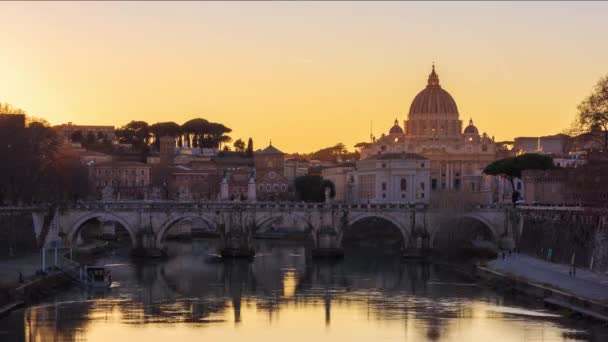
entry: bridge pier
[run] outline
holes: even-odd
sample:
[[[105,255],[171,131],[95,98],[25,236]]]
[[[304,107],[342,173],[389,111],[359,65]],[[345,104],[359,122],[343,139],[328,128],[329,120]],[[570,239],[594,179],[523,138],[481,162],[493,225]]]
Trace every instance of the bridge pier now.
[[[242,214],[244,212],[229,212],[220,214],[219,225],[218,229],[222,242],[222,246],[220,250],[220,255],[224,258],[253,258],[255,255],[255,249],[253,245],[253,233],[255,229],[255,220]]]
[[[136,257],[155,258],[161,257],[165,255],[165,251],[157,246],[156,241],[156,236],[150,227],[142,228],[137,235],[136,245],[134,247],[131,251],[131,255]]]
[[[406,245],[403,251],[403,257],[409,259],[414,259],[425,258],[429,256],[432,252],[430,246],[430,242],[428,236],[418,235],[416,236],[412,236],[408,245]]]
[[[335,230],[330,227],[323,227],[317,231],[314,241],[314,246],[311,252],[313,257],[344,257],[344,250],[342,246],[342,242],[340,237]]]

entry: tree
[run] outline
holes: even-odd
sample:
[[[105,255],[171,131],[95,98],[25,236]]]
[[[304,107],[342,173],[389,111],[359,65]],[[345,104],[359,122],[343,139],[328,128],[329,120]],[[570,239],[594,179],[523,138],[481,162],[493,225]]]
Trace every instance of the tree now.
[[[132,121],[124,126],[116,130],[116,134],[122,144],[123,143],[131,144],[136,148],[140,149],[143,147],[148,145],[151,134],[150,133],[150,128],[147,122],[143,121]]]
[[[367,147],[371,145],[370,143],[364,142],[360,142],[354,145],[354,147],[358,149],[366,148]]]
[[[253,145],[253,141],[251,137],[248,140],[246,152],[246,154],[248,157],[252,157],[253,155],[254,148]]]
[[[514,182],[514,178],[521,178],[522,171],[527,170],[544,170],[554,168],[553,161],[551,157],[543,155],[531,153],[518,156],[500,159],[493,162],[486,166],[483,172],[485,174],[505,177],[510,183],[515,192]]]
[[[27,126],[9,126],[0,128],[0,158],[3,162],[0,166],[0,202],[9,202],[14,204],[25,203],[30,203],[40,197],[40,185],[45,179],[45,170],[53,161],[60,142],[56,132],[44,121],[27,119]]]
[[[593,92],[584,100],[579,104],[577,116],[574,125],[576,133],[589,133],[590,136],[602,144],[604,150],[608,150],[608,75],[599,80],[595,86]]]
[[[4,103],[0,102],[0,114],[25,114],[27,113],[23,110],[12,105],[8,103]]]
[[[95,144],[96,140],[95,134],[91,131],[89,131],[86,136],[85,140],[85,144],[87,145],[91,145]]]
[[[311,175],[307,175],[305,176],[301,176],[296,178],[294,183],[296,192],[296,195],[299,200],[307,202],[321,202],[325,201],[325,189],[328,188],[330,189],[330,198],[335,197],[335,186],[332,182],[328,180],[324,180],[321,176]]]
[[[203,147],[214,148],[219,148],[222,144],[230,142],[232,139],[228,136],[226,134],[231,132],[232,130],[222,124],[218,123],[211,122],[209,125],[209,129],[208,133],[204,138]]]
[[[153,145],[158,149],[160,148],[160,138],[164,136],[168,136],[177,137],[181,135],[182,131],[181,126],[174,122],[160,122],[154,124],[150,126],[150,132],[154,139]]]
[[[347,150],[345,145],[341,143],[336,144],[336,145],[319,150],[308,155],[308,159],[314,159],[324,161],[332,162],[336,162],[339,160],[348,160],[350,159],[355,160],[359,160],[359,153],[355,152],[351,153]]]
[[[84,141],[84,137],[82,131],[78,130],[79,131],[75,131],[70,134],[70,140],[73,142],[79,143],[83,143]]]
[[[241,153],[245,151],[245,142],[241,139],[237,139],[233,144],[234,148],[236,152],[241,152]]]
[[[185,139],[186,144],[190,147],[199,147],[200,141],[204,135],[209,129],[209,121],[201,118],[196,118],[186,122],[181,126]]]

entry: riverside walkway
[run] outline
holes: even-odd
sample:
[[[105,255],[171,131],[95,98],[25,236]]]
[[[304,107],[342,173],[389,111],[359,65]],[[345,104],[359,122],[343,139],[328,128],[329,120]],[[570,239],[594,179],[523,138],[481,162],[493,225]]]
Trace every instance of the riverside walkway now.
[[[570,267],[568,265],[553,263],[547,261],[521,254],[515,253],[503,260],[500,258],[487,263],[486,268],[495,271],[531,282],[565,292],[577,297],[599,302],[608,305],[608,275],[595,273],[587,270],[577,268],[575,276],[570,276],[569,271]]]

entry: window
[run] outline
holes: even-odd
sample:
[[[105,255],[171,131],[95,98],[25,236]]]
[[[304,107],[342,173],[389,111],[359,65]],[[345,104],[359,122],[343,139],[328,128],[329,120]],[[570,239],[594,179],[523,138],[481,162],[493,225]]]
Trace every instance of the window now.
[[[518,182],[517,185],[517,190],[521,190],[521,182]]]
[[[278,184],[274,184],[273,187],[273,191],[275,191],[275,192],[279,190],[279,185]]]
[[[381,186],[383,191],[387,190],[386,189],[386,183],[384,182],[382,182]]]
[[[460,179],[455,179],[454,182],[454,188],[457,190],[461,189],[460,188]]]
[[[271,191],[271,185],[270,184],[266,184],[266,191],[269,191],[267,192]]]
[[[287,188],[286,184],[282,184],[281,187],[281,191],[286,191],[287,189]]]
[[[386,193],[383,193],[382,196],[382,198],[386,198]]]
[[[446,183],[444,182],[442,182],[442,189],[446,189]]]
[[[432,179],[431,182],[431,188],[432,190],[436,190],[437,188],[437,179]]]
[[[420,165],[421,168],[424,168],[425,166],[424,162],[423,164],[422,162]]]
[[[386,168],[386,164],[384,163],[382,163],[381,167],[384,168]]]
[[[475,191],[475,183],[473,182],[470,183],[471,189],[471,191]]]
[[[404,199],[405,198],[405,194],[401,194],[401,198]]]
[[[402,178],[400,182],[400,187],[401,191],[407,191],[407,182],[405,178]]]
[[[425,196],[424,192],[423,191],[420,195],[421,198],[424,198]]]
[[[420,184],[420,188],[423,192],[425,189],[425,184],[426,183],[422,182]]]

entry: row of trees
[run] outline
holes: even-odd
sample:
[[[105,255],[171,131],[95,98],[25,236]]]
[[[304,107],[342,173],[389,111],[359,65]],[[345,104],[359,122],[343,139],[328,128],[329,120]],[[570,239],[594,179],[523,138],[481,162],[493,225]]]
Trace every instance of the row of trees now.
[[[160,137],[168,135],[176,137],[178,141],[178,146],[184,146],[208,148],[220,148],[222,144],[228,143],[232,140],[227,134],[233,130],[220,123],[212,122],[202,118],[195,118],[180,125],[174,122],[158,122],[151,125],[144,121],[132,121],[116,130],[116,136],[121,143],[131,144],[134,148],[141,149],[149,146],[153,146],[158,150]]]
[[[330,189],[328,194],[331,199],[335,197],[335,184],[329,180],[324,179],[320,176],[313,175],[299,176],[295,180],[294,185],[296,192],[296,196],[298,200],[308,202],[324,202],[326,199],[326,189]]]
[[[604,151],[608,151],[608,74],[597,82],[591,94],[579,104],[576,118],[571,128],[567,133],[570,135],[578,135],[583,134],[602,145]]]
[[[41,202],[58,204],[79,199],[85,197],[89,191],[87,179],[87,171],[76,156],[63,153],[59,150],[60,140],[55,131],[44,120],[27,117],[25,124],[8,116],[0,127],[0,160],[4,161],[0,165],[0,204],[28,204]],[[0,114],[23,115],[24,111],[7,104],[0,103]]]
[[[321,149],[317,151],[311,153],[305,154],[295,154],[290,157],[297,157],[310,160],[318,160],[328,162],[335,162],[351,160],[358,160],[360,156],[358,151],[353,152],[349,152],[345,145],[341,143],[336,144],[336,145]]]

